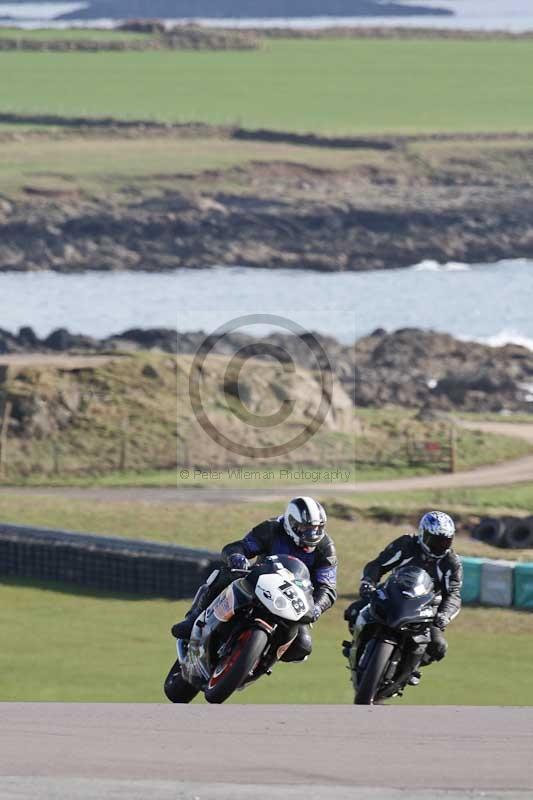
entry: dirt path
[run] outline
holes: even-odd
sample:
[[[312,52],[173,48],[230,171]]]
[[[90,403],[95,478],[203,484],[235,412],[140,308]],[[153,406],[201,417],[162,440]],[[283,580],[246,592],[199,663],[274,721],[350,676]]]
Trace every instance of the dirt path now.
[[[216,503],[253,502],[286,500],[287,496],[301,494],[319,494],[324,497],[332,497],[373,492],[396,492],[438,489],[499,486],[533,481],[533,455],[522,458],[451,474],[442,474],[405,478],[329,484],[322,483],[246,488],[239,484],[234,487],[223,486],[146,488],[138,487],[113,488],[107,487],[82,488],[74,487],[0,487],[0,495],[52,496],[101,502],[143,502],[152,504],[193,503]],[[503,433],[533,442],[533,424],[487,423],[465,423],[465,427],[491,433]]]
[[[182,800],[249,797],[300,800],[334,800],[386,800],[408,796],[420,800],[456,798],[524,798],[532,796],[531,743],[533,739],[533,709],[494,707],[399,707],[235,705],[216,707],[197,705],[178,707],[161,704],[64,704],[0,703],[0,800],[46,797],[62,800],[82,798],[142,798]],[[255,749],[262,757],[249,757]]]
[[[477,422],[461,421],[461,427],[471,430],[476,430],[491,434],[498,434],[518,438],[533,443],[533,423],[488,422]]]

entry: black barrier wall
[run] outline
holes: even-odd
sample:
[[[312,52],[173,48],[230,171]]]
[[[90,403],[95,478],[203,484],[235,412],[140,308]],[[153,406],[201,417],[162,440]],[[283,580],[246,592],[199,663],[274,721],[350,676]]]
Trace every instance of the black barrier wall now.
[[[62,531],[5,524],[0,523],[0,576],[12,576],[65,583],[116,592],[175,599],[192,597],[198,587],[218,564],[219,556],[209,551],[170,545]]]

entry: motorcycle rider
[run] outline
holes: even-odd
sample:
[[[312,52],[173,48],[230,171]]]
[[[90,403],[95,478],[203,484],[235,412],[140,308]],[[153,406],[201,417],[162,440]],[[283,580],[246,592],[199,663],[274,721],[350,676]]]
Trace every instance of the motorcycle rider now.
[[[430,630],[431,638],[422,662],[422,666],[445,658],[448,647],[444,632],[449,623],[458,615],[461,607],[461,590],[463,578],[463,568],[459,558],[452,548],[455,532],[454,522],[448,514],[438,511],[430,511],[421,517],[417,533],[404,535],[394,540],[373,560],[367,563],[364,568],[359,589],[360,600],[352,603],[346,610],[344,615],[352,631],[360,611],[371,599],[377,585],[385,573],[407,563],[423,568],[433,580],[436,591],[443,596]],[[420,674],[417,670],[408,682],[415,685],[419,682]]]
[[[222,568],[213,572],[205,583],[200,587],[184,620],[172,626],[172,634],[179,639],[189,639],[195,621],[199,614],[208,607],[218,594],[236,578],[232,570],[245,570],[250,568],[250,559],[272,555],[289,555],[297,557],[308,567],[313,585],[314,607],[311,621],[316,621],[336,600],[337,557],[333,541],[326,531],[326,513],[322,505],[309,496],[290,499],[285,511],[281,516],[261,522],[242,539],[228,544],[222,550]],[[296,639],[282,657],[283,661],[302,661],[311,653],[312,643],[309,624],[300,624]]]

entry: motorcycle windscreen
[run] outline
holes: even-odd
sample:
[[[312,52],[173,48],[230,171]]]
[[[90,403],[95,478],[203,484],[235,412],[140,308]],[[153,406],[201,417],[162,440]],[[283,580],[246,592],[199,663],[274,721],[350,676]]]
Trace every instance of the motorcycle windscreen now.
[[[399,569],[389,578],[380,594],[382,595],[382,603],[378,597],[379,607],[386,623],[390,627],[397,628],[404,624],[429,620],[434,614],[432,603],[435,594],[433,581],[427,572],[419,567],[406,566]]]

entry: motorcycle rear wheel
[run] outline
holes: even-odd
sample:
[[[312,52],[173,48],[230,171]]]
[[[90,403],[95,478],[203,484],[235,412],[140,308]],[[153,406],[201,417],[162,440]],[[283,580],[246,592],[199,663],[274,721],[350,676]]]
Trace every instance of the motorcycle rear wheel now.
[[[359,685],[358,685],[354,701],[355,704],[372,705],[375,703],[375,697],[378,691],[382,678],[391,656],[396,646],[389,642],[377,640]]]
[[[164,692],[167,698],[173,703],[177,703],[186,704],[191,702],[198,693],[198,690],[182,678],[179,660],[176,660],[165,680],[164,685]]]
[[[231,652],[214,670],[204,694],[207,702],[214,704],[223,703],[243,682],[256,665],[264,650],[268,641],[268,637],[265,631],[255,628],[251,628],[242,632],[238,638]]]

